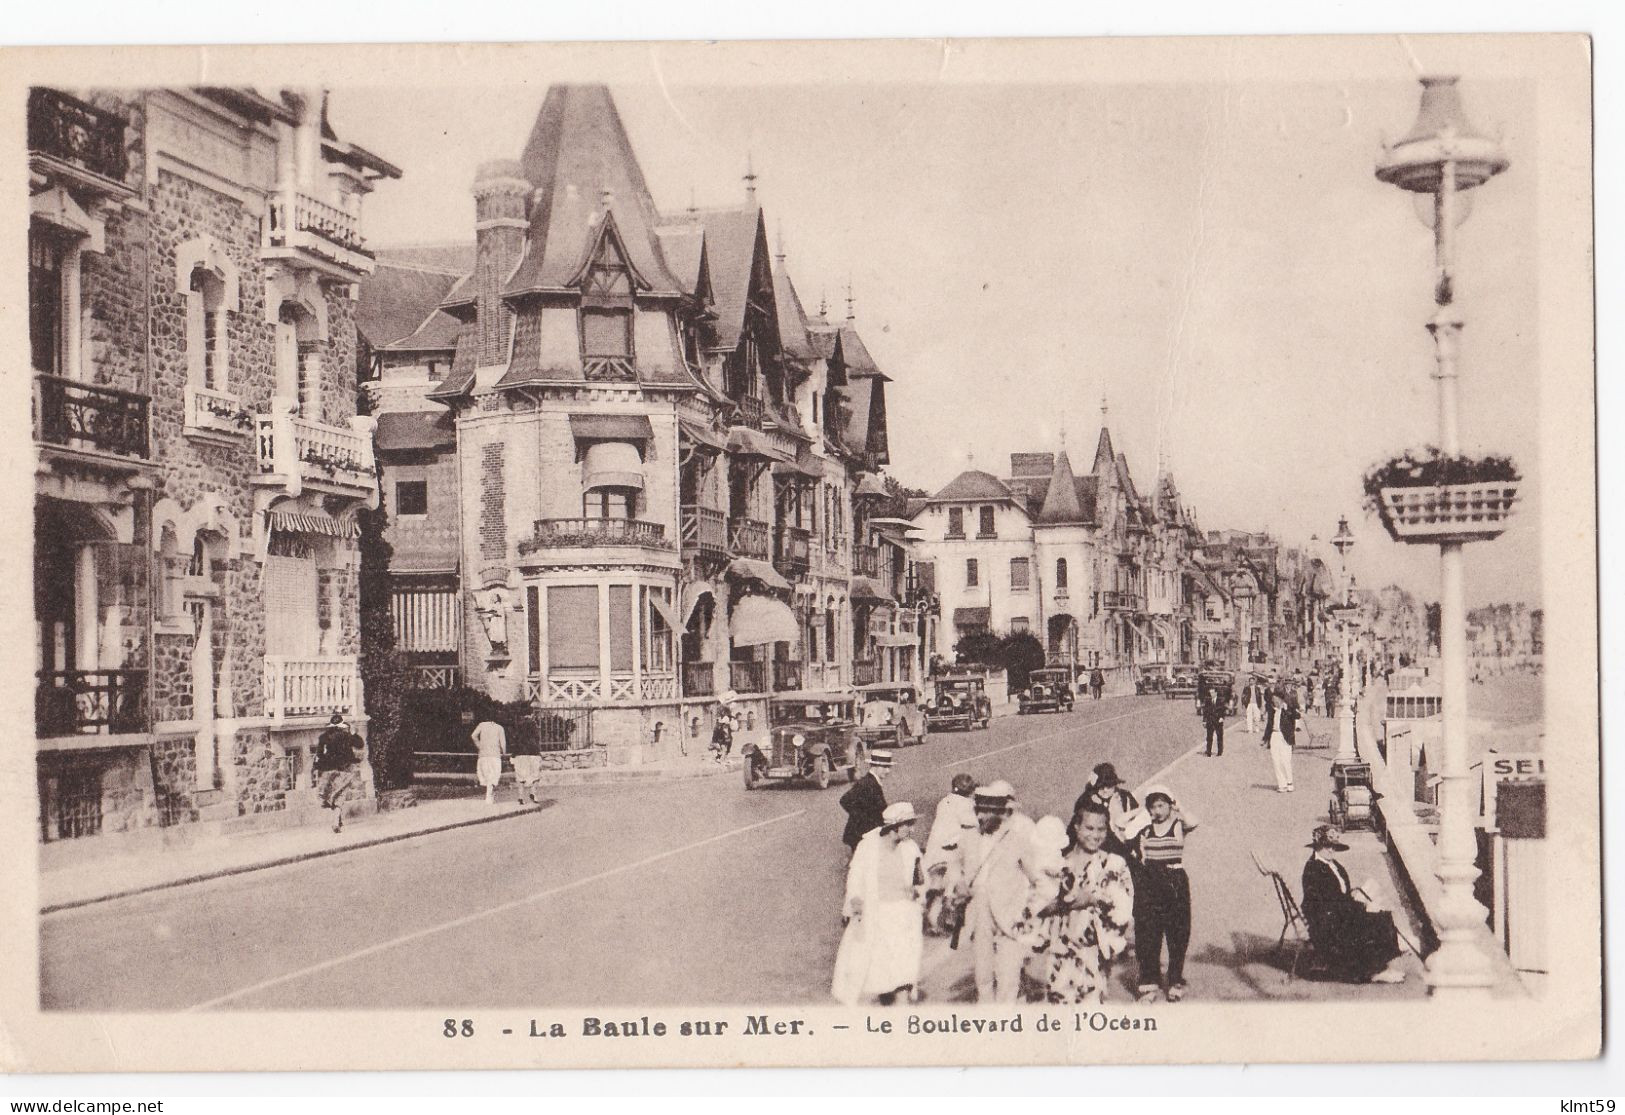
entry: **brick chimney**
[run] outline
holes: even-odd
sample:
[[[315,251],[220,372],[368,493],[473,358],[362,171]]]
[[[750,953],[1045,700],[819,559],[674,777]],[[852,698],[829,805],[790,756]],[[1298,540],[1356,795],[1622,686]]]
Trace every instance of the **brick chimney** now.
[[[516,160],[495,160],[479,165],[472,191],[476,202],[476,261],[474,278],[477,313],[477,362],[480,367],[500,363],[506,359],[512,316],[500,297],[506,281],[520,257],[528,229],[527,206],[532,187]]]

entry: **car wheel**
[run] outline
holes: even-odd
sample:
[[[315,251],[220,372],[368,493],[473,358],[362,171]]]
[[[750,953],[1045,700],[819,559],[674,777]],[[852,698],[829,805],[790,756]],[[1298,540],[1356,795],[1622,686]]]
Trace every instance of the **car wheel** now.
[[[757,764],[755,756],[746,756],[743,766],[744,787],[747,791],[755,789],[760,781],[757,770]]]
[[[831,779],[830,761],[826,755],[820,754],[814,758],[813,779],[820,790],[828,789]]]

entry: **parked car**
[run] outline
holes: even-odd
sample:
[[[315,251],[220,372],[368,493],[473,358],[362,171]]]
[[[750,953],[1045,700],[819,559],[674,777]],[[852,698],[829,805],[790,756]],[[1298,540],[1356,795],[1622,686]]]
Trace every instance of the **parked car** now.
[[[1137,666],[1135,672],[1136,695],[1158,695],[1164,692],[1170,680],[1170,666],[1165,663],[1148,663]]]
[[[769,701],[766,743],[750,741],[741,749],[746,790],[770,780],[809,781],[824,790],[835,774],[843,772],[855,782],[867,751],[857,737],[852,694],[832,691],[794,691],[774,694]]]
[[[1190,665],[1174,665],[1171,670],[1168,681],[1163,690],[1166,699],[1194,699],[1199,684],[1200,668]]]
[[[973,727],[988,728],[992,717],[991,703],[985,692],[985,680],[982,675],[971,673],[947,673],[933,679],[934,697],[925,710],[925,721],[930,729],[957,727],[968,730]]]
[[[927,732],[926,720],[918,689],[910,684],[876,683],[857,688],[859,702],[857,736],[866,749],[904,746],[910,743],[924,743]]]
[[[1042,711],[1071,711],[1074,706],[1075,696],[1071,669],[1066,667],[1055,667],[1034,670],[1030,673],[1028,686],[1018,694],[1018,714]]]

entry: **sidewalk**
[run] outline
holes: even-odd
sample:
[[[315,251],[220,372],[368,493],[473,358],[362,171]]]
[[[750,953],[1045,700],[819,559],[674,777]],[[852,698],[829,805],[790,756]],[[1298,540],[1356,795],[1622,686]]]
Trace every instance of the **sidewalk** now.
[[[42,913],[283,865],[463,827],[500,821],[540,811],[552,804],[532,805],[515,802],[511,772],[505,772],[496,805],[488,805],[472,784],[465,792],[453,782],[425,783],[415,806],[347,818],[343,832],[332,833],[330,815],[322,810],[311,823],[237,834],[201,835],[179,846],[118,850],[41,869],[39,901]],[[739,771],[738,759],[729,762],[550,772],[561,777],[544,783],[544,787],[604,782],[642,782],[725,775]]]
[[[1336,724],[1323,716],[1310,717],[1311,741],[1295,753],[1295,793],[1277,793],[1268,752],[1260,746],[1261,737],[1240,731],[1240,719],[1228,721],[1224,756],[1206,759],[1197,747],[1156,776],[1201,823],[1187,843],[1186,863],[1193,895],[1193,932],[1185,966],[1189,1000],[1392,1000],[1425,998],[1421,962],[1406,952],[1407,982],[1397,985],[1355,985],[1306,979],[1302,963],[1296,979],[1288,979],[1294,939],[1277,955],[1283,918],[1271,882],[1254,867],[1251,853],[1283,875],[1295,897],[1301,898],[1301,874],[1314,826],[1326,823],[1331,790],[1330,763],[1335,754]],[[1338,856],[1357,886],[1364,884],[1383,907],[1393,911],[1401,931],[1417,942],[1415,918],[1402,906],[1401,889],[1378,837],[1368,831],[1344,834],[1350,850]],[[951,953],[941,939],[927,939],[922,986],[929,1002],[974,998],[969,947]],[[1115,962],[1110,1001],[1134,1002],[1138,963],[1132,953]]]

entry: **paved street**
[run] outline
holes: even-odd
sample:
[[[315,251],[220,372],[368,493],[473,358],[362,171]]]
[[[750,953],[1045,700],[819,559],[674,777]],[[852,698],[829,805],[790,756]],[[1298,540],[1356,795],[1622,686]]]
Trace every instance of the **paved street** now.
[[[558,789],[550,808],[518,818],[52,914],[42,918],[42,996],[48,1008],[105,1010],[377,1008],[827,1001],[844,869],[838,789],[776,787],[747,793],[734,776],[666,784]],[[988,732],[942,733],[903,754],[888,796],[913,800],[927,817],[956,771],[1010,779],[1031,814],[1066,811],[1096,762],[1110,759],[1133,785],[1148,780],[1198,743],[1199,727],[1187,701],[1110,697],[1069,714],[999,719]],[[1209,825],[1192,852],[1198,899],[1192,994],[1234,997],[1277,994],[1285,976],[1270,970],[1266,989],[1248,951],[1280,927],[1266,883],[1240,872],[1255,827],[1270,832],[1264,809],[1286,810],[1289,797],[1258,790],[1268,765],[1254,742],[1238,734],[1222,767],[1189,757],[1168,777],[1182,793],[1199,781]],[[1292,817],[1269,837],[1284,849],[1303,844],[1297,813],[1319,807],[1327,756],[1305,764]],[[963,957],[931,942],[926,989],[938,1000],[962,993]],[[1287,995],[1342,992],[1299,981]],[[1230,934],[1233,909],[1249,932]],[[1234,967],[1234,979],[1202,972]],[[1302,855],[1283,867],[1294,880]]]

